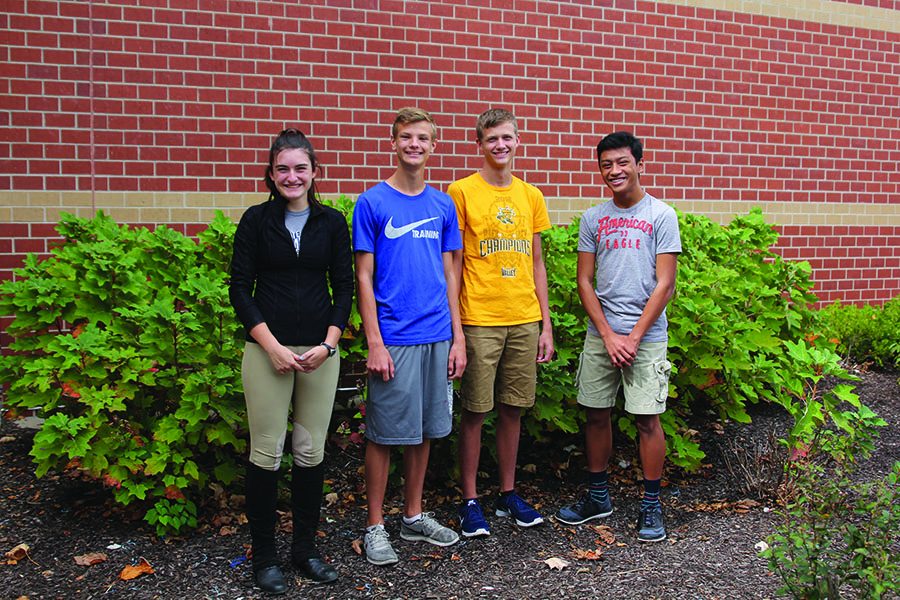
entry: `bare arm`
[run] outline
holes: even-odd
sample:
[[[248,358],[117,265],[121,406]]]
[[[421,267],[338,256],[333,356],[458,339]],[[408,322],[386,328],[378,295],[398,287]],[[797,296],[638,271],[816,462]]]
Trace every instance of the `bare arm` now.
[[[448,376],[452,379],[461,378],[467,363],[466,346],[459,311],[459,277],[461,276],[462,250],[456,250],[451,252],[444,252],[442,256],[445,276],[447,285],[447,293],[453,336],[448,362]]]
[[[656,259],[656,274],[657,284],[647,302],[638,321],[629,335],[639,344],[646,331],[653,325],[662,313],[675,291],[677,268],[677,254],[657,254]]]
[[[578,256],[577,278],[579,295],[589,317],[601,336],[614,366],[620,367],[632,365],[641,341],[648,328],[657,320],[674,292],[677,267],[677,254],[657,254],[656,272],[657,284],[642,312],[641,316],[628,335],[616,334],[609,325],[594,291],[595,257],[593,253],[579,251]]]
[[[370,374],[381,376],[384,382],[394,377],[394,363],[383,341],[378,321],[373,281],[374,273],[374,255],[366,252],[357,252],[355,256],[357,285],[358,289],[358,307],[362,320],[368,346],[367,369]]]
[[[594,252],[578,252],[577,273],[577,285],[579,296],[588,316],[603,340],[613,366],[620,367],[631,365],[637,353],[636,345],[630,343],[627,337],[614,332],[607,321],[600,302],[595,292],[594,283],[596,264],[596,258]]]
[[[554,353],[554,343],[548,296],[548,285],[546,269],[542,254],[542,246],[540,234],[536,232],[533,236],[532,250],[533,260],[533,270],[536,295],[539,303],[541,314],[541,328],[537,356],[537,363],[546,363],[552,360]]]

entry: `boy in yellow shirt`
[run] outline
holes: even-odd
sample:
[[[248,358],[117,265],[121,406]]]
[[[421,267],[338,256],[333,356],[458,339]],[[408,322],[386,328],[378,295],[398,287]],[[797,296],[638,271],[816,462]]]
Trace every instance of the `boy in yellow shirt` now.
[[[550,362],[554,351],[548,300],[546,271],[542,256],[540,232],[551,227],[543,195],[539,189],[512,175],[512,163],[520,141],[515,116],[507,110],[491,109],[478,116],[475,136],[484,161],[480,170],[450,185],[448,192],[455,202],[463,243],[462,260],[457,265],[461,286],[459,307],[465,334],[468,366],[462,378],[462,408],[459,443],[459,454],[463,500],[459,512],[461,530],[464,537],[489,535],[490,529],[477,498],[476,480],[481,447],[481,430],[486,414],[497,404],[496,434],[500,492],[495,505],[495,515],[513,517],[519,526],[530,527],[544,522],[542,516],[515,492],[515,476],[522,410],[535,404],[536,364]]]

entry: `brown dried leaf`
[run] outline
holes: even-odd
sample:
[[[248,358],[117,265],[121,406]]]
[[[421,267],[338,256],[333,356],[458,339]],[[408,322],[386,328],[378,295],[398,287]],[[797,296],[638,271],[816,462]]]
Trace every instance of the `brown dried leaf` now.
[[[362,538],[356,538],[351,542],[351,546],[355,553],[361,556],[363,552],[363,542]]]
[[[331,492],[327,494],[326,493],[325,498],[326,504],[327,506],[331,506],[337,502],[338,500],[338,494],[334,492]]]
[[[576,549],[572,551],[572,557],[578,560],[599,560],[602,556],[602,552],[598,552],[594,550]]]
[[[223,526],[219,529],[218,536],[230,536],[236,534],[237,528],[233,526]]]
[[[612,529],[606,525],[589,526],[598,536],[597,545],[611,545],[615,543],[616,537]]]
[[[147,560],[142,557],[137,565],[130,565],[123,568],[119,575],[119,578],[124,581],[131,580],[145,574],[153,574],[155,571]]]
[[[732,510],[740,514],[747,513],[752,509],[760,506],[760,503],[751,499],[745,499],[733,502],[720,501],[705,503],[696,503],[687,509],[697,512],[710,512],[727,511]]]
[[[75,562],[75,563],[81,566],[91,566],[107,561],[107,554],[100,552],[93,552],[73,557]]]
[[[560,571],[569,566],[569,562],[563,559],[557,557],[553,557],[543,561],[551,570],[555,569]]]
[[[27,544],[21,543],[5,553],[5,556],[9,559],[15,561],[20,561],[25,559],[28,555],[30,548]]]

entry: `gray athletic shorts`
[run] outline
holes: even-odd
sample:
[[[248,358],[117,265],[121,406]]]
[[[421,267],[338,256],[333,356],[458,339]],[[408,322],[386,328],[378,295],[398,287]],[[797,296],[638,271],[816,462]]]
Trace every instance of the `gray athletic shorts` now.
[[[369,376],[366,409],[366,437],[376,443],[386,445],[418,445],[425,439],[434,439],[444,437],[450,433],[452,425],[452,382],[447,377],[450,340],[428,344],[405,346],[386,346],[393,360],[395,368],[395,377],[385,383],[380,376]]]

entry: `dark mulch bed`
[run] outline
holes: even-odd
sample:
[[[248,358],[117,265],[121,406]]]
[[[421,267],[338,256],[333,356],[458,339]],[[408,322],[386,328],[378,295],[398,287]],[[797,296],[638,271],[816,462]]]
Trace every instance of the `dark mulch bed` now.
[[[598,527],[571,527],[552,522],[524,531],[498,518],[491,518],[492,536],[443,548],[401,541],[397,535],[400,501],[397,486],[391,486],[389,525],[402,562],[393,567],[372,567],[351,546],[364,527],[365,513],[360,450],[330,450],[328,471],[336,497],[323,513],[321,548],[342,575],[334,585],[314,586],[287,569],[291,583],[288,598],[537,598],[565,597],[700,599],[773,598],[779,585],[753,547],[771,533],[776,520],[770,502],[743,502],[747,495],[736,488],[725,466],[724,454],[735,452],[726,440],[736,440],[739,447],[750,447],[774,432],[781,434],[788,423],[784,414],[772,408],[756,407],[752,425],[729,425],[723,430],[697,425],[709,463],[699,474],[685,475],[671,468],[663,495],[670,539],[658,544],[638,544],[634,529],[640,492],[634,450],[629,443],[617,443],[612,489],[616,511]],[[29,557],[15,565],[0,565],[0,595],[4,598],[259,598],[263,594],[253,586],[249,565],[240,562],[250,538],[245,525],[239,524],[242,498],[223,495],[217,505],[205,507],[201,529],[182,538],[159,539],[133,509],[115,506],[98,486],[71,477],[50,475],[36,481],[28,453],[33,433],[3,421],[0,430],[0,555],[22,542],[31,546]],[[584,472],[580,435],[544,444],[523,444],[521,464],[535,466],[523,468],[520,492],[549,514],[575,497]],[[879,438],[877,454],[862,467],[861,474],[868,478],[885,474],[900,454],[900,393],[896,373],[868,372],[856,388],[862,399],[890,423]],[[449,444],[437,445],[427,503],[443,522],[454,518],[458,493],[447,474]],[[118,578],[123,567],[138,563],[144,557],[156,572],[127,582]],[[89,567],[76,565],[73,557],[103,551],[109,560]],[[557,556],[570,563],[562,570],[553,570],[543,561]],[[287,531],[281,534],[283,563],[288,564]],[[494,491],[487,477],[483,492]]]

